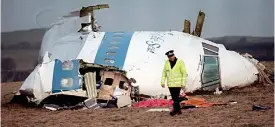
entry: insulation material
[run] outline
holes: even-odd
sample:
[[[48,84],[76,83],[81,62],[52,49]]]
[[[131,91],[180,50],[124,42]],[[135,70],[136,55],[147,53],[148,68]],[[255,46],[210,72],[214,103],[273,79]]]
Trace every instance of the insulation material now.
[[[117,86],[114,91],[114,95],[113,96],[117,98],[118,98],[123,95],[126,95],[127,92],[125,90],[121,89]]]
[[[117,101],[117,104],[118,108],[119,108],[131,105],[131,100],[130,96],[124,95],[123,95],[119,97]]]
[[[266,74],[264,70],[265,70],[265,66],[263,64],[259,63],[259,61],[253,58],[250,54],[246,53],[247,54],[243,55],[246,59],[252,63],[256,68],[257,66],[257,68],[259,72],[259,81],[260,83],[273,85],[274,84],[269,78],[267,74]]]
[[[97,96],[96,81],[96,73],[94,72],[89,72],[85,74],[84,77],[85,85],[87,90],[88,98],[91,99],[96,98]]]
[[[100,89],[98,99],[107,100],[111,100],[112,99],[111,94],[112,96],[114,92],[114,88],[112,86],[106,85],[102,85]]]

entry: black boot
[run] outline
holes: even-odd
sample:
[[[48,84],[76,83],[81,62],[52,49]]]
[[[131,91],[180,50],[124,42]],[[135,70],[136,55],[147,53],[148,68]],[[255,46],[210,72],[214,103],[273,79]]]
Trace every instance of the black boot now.
[[[177,114],[178,115],[182,114],[181,110],[177,111],[172,111],[171,110],[170,115],[173,116]]]
[[[170,114],[172,116],[176,115],[177,113],[173,111],[171,111]]]
[[[182,111],[180,110],[176,113],[179,115],[183,114],[182,113]]]

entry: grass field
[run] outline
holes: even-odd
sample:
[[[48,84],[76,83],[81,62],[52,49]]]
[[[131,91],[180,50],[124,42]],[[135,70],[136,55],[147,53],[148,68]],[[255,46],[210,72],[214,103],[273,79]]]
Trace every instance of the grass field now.
[[[267,86],[259,85],[251,86],[239,89],[234,89],[230,91],[225,91],[220,95],[196,95],[197,97],[201,97],[211,102],[222,102],[235,101],[238,103],[233,105],[216,106],[207,108],[183,109],[183,114],[179,116],[171,117],[168,112],[146,112],[149,108],[133,108],[111,109],[85,110],[49,111],[45,109],[25,107],[17,104],[7,104],[13,96],[13,92],[18,90],[22,84],[22,82],[1,83],[1,123],[3,127],[46,126],[65,126],[76,127],[80,126],[84,127],[88,126],[107,127],[119,127],[123,126],[130,127],[148,127],[146,126],[163,127],[171,126],[178,127],[182,126],[195,127],[238,127],[274,127],[274,86],[272,85]],[[252,111],[252,105],[262,105],[272,107],[272,109],[260,111]],[[265,66],[274,72],[274,62],[263,62]]]
[[[87,126],[92,127],[96,126],[113,127],[123,126],[132,127],[141,127],[154,126],[161,127],[172,126],[177,127],[181,126],[196,127],[209,127],[207,126],[216,127],[256,127],[260,126],[267,127],[274,127],[274,95],[273,86],[253,86],[241,89],[237,89],[224,93],[221,95],[196,95],[203,98],[204,98],[208,101],[213,102],[218,102],[237,101],[238,103],[233,105],[217,106],[207,108],[187,109],[183,109],[183,115],[171,117],[167,112],[146,112],[147,108],[133,108],[111,109],[85,110],[49,111],[45,109],[24,107],[16,104],[6,104],[12,97],[11,93],[19,88],[22,82],[18,82],[16,83],[5,83],[1,84],[2,90],[1,94],[2,98],[1,121],[3,127],[46,126],[66,126],[75,127],[80,126],[85,127]],[[259,104],[272,107],[272,109],[263,111],[252,111],[252,104]]]

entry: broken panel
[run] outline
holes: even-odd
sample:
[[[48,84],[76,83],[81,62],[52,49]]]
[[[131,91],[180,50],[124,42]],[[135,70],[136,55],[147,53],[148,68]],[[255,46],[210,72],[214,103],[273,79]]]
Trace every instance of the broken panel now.
[[[75,90],[80,88],[79,77],[79,64],[78,60],[67,61],[62,63],[63,62],[59,60],[55,60],[55,64],[54,68],[52,86],[52,92],[55,93],[63,91]]]
[[[104,85],[107,85],[112,86],[114,81],[114,79],[110,78],[106,78],[104,82]]]
[[[101,87],[100,88],[99,94],[98,95],[98,99],[107,100],[109,100],[113,98],[109,95],[113,95],[114,90],[112,84],[113,86],[114,80],[114,74],[112,72],[104,71],[99,72],[101,73],[101,81],[103,81],[103,83]]]
[[[92,99],[97,97],[96,81],[96,72],[89,72],[85,74],[84,77],[85,84],[89,100],[90,99]]]
[[[112,96],[114,92],[114,88],[112,86],[106,85],[102,85],[99,92],[98,99],[107,100],[111,100],[112,98],[111,94]]]
[[[109,94],[113,95],[114,91],[114,88],[119,87],[127,92],[127,95],[130,95],[131,91],[131,88],[129,86],[128,78],[120,72],[114,71],[105,71],[101,72],[102,76],[102,80],[104,82],[102,86],[105,88],[100,89],[100,93],[98,98],[101,99],[106,100],[111,99]]]

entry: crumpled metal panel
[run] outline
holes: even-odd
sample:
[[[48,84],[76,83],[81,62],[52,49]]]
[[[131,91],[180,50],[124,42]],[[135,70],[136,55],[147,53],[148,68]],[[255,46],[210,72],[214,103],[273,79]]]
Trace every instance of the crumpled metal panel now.
[[[84,77],[85,85],[87,90],[88,98],[92,99],[97,97],[96,81],[96,73],[94,72],[89,72],[85,74]]]

